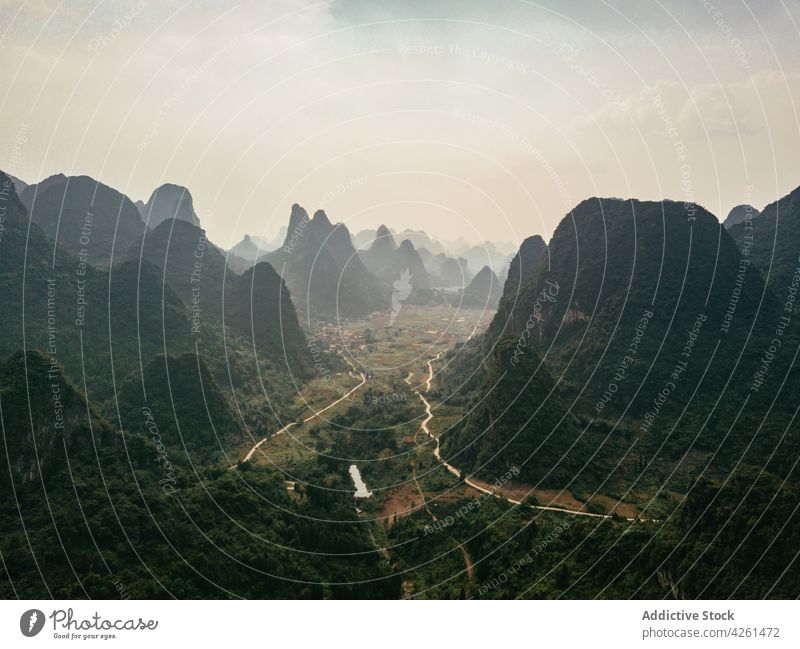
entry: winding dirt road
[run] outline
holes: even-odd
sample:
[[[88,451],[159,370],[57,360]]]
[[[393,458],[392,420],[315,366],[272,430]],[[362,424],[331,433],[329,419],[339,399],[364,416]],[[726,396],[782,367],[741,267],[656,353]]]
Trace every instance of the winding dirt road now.
[[[367,379],[366,374],[359,372],[358,373],[362,381],[341,397],[307,418],[303,419],[304,424],[311,421],[349,397],[360,388],[364,385]],[[269,439],[285,432],[297,424],[297,422],[293,422],[288,424],[273,434],[262,439],[253,446],[246,455],[243,462],[249,461],[257,449],[265,442]],[[234,465],[230,468],[236,469],[238,465]]]
[[[426,416],[421,425],[421,430],[435,442],[434,455],[438,462],[457,478],[461,479],[462,471],[442,458],[439,439],[430,430],[428,425],[433,418],[431,404],[421,390],[414,390],[424,404]],[[508,497],[466,476],[463,479],[466,484],[483,494],[503,499],[512,504],[522,506],[522,501]],[[559,507],[539,505],[526,505],[533,509],[594,518],[611,518],[611,515],[579,511]],[[367,378],[365,373],[358,372],[361,382],[339,398],[302,421],[306,423],[318,417],[349,397],[366,383]],[[257,442],[246,455],[243,461],[249,461],[259,447],[271,438],[284,433],[298,424],[292,421],[273,434],[265,437]],[[425,393],[430,391],[434,373],[433,365],[444,353],[440,352],[427,362],[428,374],[425,380]],[[629,521],[637,520],[642,521],[647,519],[635,518],[625,518]],[[411,373],[405,380],[410,383]],[[474,330],[467,340],[476,334]],[[233,465],[230,469],[236,469],[239,465]],[[418,488],[422,494],[418,483]]]
[[[421,424],[421,430],[435,442],[434,456],[448,471],[460,479],[462,475],[461,470],[450,464],[441,457],[439,438],[432,434],[428,426],[433,417],[430,403],[421,391],[415,391],[425,406],[426,417]],[[611,515],[577,511],[559,507],[536,505],[527,505],[528,507],[538,510],[562,513],[570,515],[604,519],[613,517]],[[502,495],[498,491],[490,489],[465,476],[463,479],[466,484],[484,494],[503,499],[512,504],[522,506],[523,502]],[[442,354],[441,352],[428,362],[428,376],[426,380],[425,392],[429,392],[434,373],[433,364]],[[631,521],[645,519],[627,518],[625,519]]]

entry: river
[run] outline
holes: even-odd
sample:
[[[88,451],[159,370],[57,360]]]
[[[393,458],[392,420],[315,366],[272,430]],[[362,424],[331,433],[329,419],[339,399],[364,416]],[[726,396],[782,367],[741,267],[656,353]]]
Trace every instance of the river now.
[[[349,472],[356,489],[354,496],[356,498],[367,498],[372,496],[372,492],[368,490],[366,485],[363,480],[357,465],[354,464],[349,467]]]

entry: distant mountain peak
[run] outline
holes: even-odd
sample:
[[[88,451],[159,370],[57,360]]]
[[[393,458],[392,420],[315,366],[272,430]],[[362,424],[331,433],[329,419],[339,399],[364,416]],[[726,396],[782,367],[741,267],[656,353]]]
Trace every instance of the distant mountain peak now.
[[[415,252],[416,250],[412,242],[408,239],[402,240],[398,249],[402,252]]]
[[[313,222],[320,225],[325,225],[331,228],[331,223],[329,219],[324,210],[317,210],[314,214],[313,218]]]
[[[372,244],[369,250],[376,252],[391,252],[395,250],[396,246],[393,236],[389,228],[382,224],[377,230]]]
[[[441,286],[446,287],[455,287],[464,288],[469,285],[472,278],[468,268],[468,262],[461,257],[457,258],[447,256],[442,254],[440,260],[437,255],[436,261],[439,263],[437,283]]]
[[[488,265],[484,265],[481,269],[475,276],[475,280],[482,281],[491,280],[494,275],[494,273]]]
[[[501,296],[501,289],[500,282],[497,276],[494,272],[488,265],[484,265],[481,269],[475,276],[463,292],[461,304],[466,307],[471,307],[491,309],[496,308]]]
[[[298,236],[298,228],[303,227],[303,224],[309,221],[308,213],[301,205],[294,203],[291,208],[288,227],[287,229],[285,245],[294,237]]]
[[[759,210],[748,204],[742,204],[736,206],[730,210],[729,214],[723,222],[724,227],[728,229],[737,224],[745,221],[745,220],[757,218],[760,214]]]
[[[266,255],[264,259],[283,275],[285,282],[297,304],[305,314],[322,314],[327,316],[338,313],[361,315],[382,308],[381,288],[376,279],[368,272],[354,248],[349,231],[343,223],[333,225],[323,210],[317,210],[309,221],[306,210],[294,204],[284,245]]]
[[[236,262],[237,258],[245,262],[242,266],[233,269],[242,272],[246,268],[248,263],[255,263],[258,259],[265,251],[257,239],[255,239],[248,234],[245,234],[240,242],[239,242],[229,250],[228,265],[233,267],[232,263]]]
[[[156,227],[165,220],[176,219],[186,221],[196,226],[200,226],[200,221],[194,209],[192,196],[187,188],[171,183],[165,183],[154,190],[147,202],[141,210],[143,219],[151,229]]]

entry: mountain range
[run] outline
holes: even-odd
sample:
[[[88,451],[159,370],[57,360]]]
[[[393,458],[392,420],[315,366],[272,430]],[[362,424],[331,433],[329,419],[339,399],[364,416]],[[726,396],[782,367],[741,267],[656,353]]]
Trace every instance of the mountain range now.
[[[63,249],[81,257],[93,265],[108,266],[115,255],[119,255],[145,231],[145,225],[134,203],[122,193],[87,176],[70,176],[57,175],[25,188],[20,197],[28,212],[31,221],[35,223]]]
[[[413,302],[420,300],[420,293],[431,287],[427,269],[419,253],[409,239],[404,239],[397,245],[392,234],[386,226],[382,225],[377,229],[374,241],[369,248],[358,253],[365,266],[383,284],[383,292],[391,294],[393,283],[401,278],[403,273],[410,273],[411,292],[408,298]]]
[[[186,188],[165,184],[141,204],[89,177],[56,175],[31,186],[0,172],[0,288],[5,312],[0,338],[0,423],[4,439],[0,507],[3,535],[0,595],[31,598],[115,596],[110,575],[119,575],[140,597],[401,597],[407,566],[431,563],[410,554],[408,539],[428,535],[432,554],[453,554],[484,581],[535,546],[540,576],[529,596],[574,592],[656,597],[727,596],[745,582],[756,596],[786,596],[796,591],[796,467],[800,444],[795,415],[800,406],[799,331],[795,300],[800,281],[800,188],[758,211],[745,205],[723,223],[695,203],[588,198],[564,215],[549,241],[528,236],[512,257],[490,246],[451,252],[423,233],[379,228],[357,248],[346,226],[294,204],[281,246],[269,252],[251,237],[227,252],[209,241]],[[381,427],[409,422],[354,402],[331,422],[369,422],[374,435],[338,434],[331,454],[295,396],[319,371],[318,347],[305,336],[319,322],[390,311],[395,284],[407,276],[410,304],[456,304],[493,313],[488,329],[445,352],[440,373],[425,365],[394,378],[403,391],[417,373],[432,371],[427,391],[443,460],[461,469],[458,477],[419,452],[417,411],[399,438],[413,447],[413,480],[424,505],[381,529],[392,551],[381,551],[335,461],[358,456],[353,447],[396,457],[400,444]],[[597,519],[579,521],[543,546],[528,510],[492,497],[467,516],[447,513],[467,500],[426,500],[425,489],[468,479],[490,483],[510,474],[525,503],[548,508],[553,494],[575,498]],[[241,459],[241,451],[289,424],[310,435],[314,445],[301,480],[280,464],[271,472]],[[455,521],[446,534],[430,534],[416,526],[432,512]],[[205,564],[210,545],[222,551],[204,579],[190,567]],[[593,573],[598,552],[610,558],[614,575]],[[715,559],[739,541],[747,557]],[[379,339],[367,329],[365,347]],[[606,519],[606,501],[619,507]],[[398,343],[387,330],[385,348]]]
[[[650,472],[684,470],[698,464],[723,472],[744,459],[784,476],[793,464],[784,458],[800,450],[800,438],[783,427],[798,405],[798,376],[791,349],[797,345],[796,327],[782,325],[782,298],[768,286],[787,287],[792,283],[792,240],[796,254],[796,191],[766,209],[753,223],[763,224],[762,247],[748,252],[733,239],[745,230],[742,224],[728,230],[703,208],[692,204],[592,198],[582,202],[563,218],[546,249],[540,241],[527,240],[512,263],[500,305],[486,334],[472,343],[482,362],[483,387],[471,387],[477,410],[443,442],[444,451],[454,454],[480,437],[492,442],[469,455],[465,469],[477,472],[519,464],[522,475],[535,482],[543,479],[534,453],[526,465],[519,449],[537,450],[541,440],[564,437],[563,427],[574,416],[584,427],[583,440],[595,445],[593,464],[616,469],[613,478],[634,485]],[[785,248],[775,255],[776,279],[766,286],[759,266],[767,270],[776,213],[785,215]],[[507,381],[518,381],[512,392],[521,396],[508,404]],[[776,329],[783,338],[782,353],[774,353]],[[456,369],[448,384],[456,387],[464,369]],[[530,383],[539,381],[535,396],[525,397]],[[565,418],[551,421],[553,408]]]
[[[337,318],[338,316],[355,317],[386,308],[390,305],[390,294],[386,294],[379,282],[367,269],[353,246],[349,232],[343,223],[332,224],[323,210],[318,210],[311,219],[304,208],[296,204],[292,208],[285,240],[282,247],[268,254],[265,258],[285,280],[298,310],[308,316]]]

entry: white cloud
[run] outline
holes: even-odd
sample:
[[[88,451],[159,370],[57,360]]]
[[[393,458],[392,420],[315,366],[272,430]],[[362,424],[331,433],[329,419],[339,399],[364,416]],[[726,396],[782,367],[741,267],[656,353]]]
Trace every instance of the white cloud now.
[[[616,136],[627,134],[634,136],[630,120],[645,134],[663,136],[673,127],[681,138],[759,136],[791,124],[800,103],[800,73],[783,74],[773,70],[754,74],[748,80],[721,85],[714,83],[699,84],[687,88],[680,82],[673,80],[662,80],[626,97],[620,102],[607,102],[592,115],[577,120],[578,129],[600,128]]]

